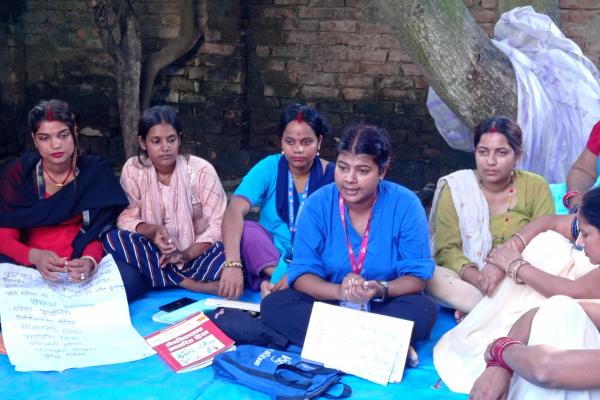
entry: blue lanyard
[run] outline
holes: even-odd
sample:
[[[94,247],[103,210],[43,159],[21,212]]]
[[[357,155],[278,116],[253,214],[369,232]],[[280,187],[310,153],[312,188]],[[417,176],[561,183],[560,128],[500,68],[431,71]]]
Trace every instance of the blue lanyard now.
[[[299,195],[299,202],[298,213],[295,217],[294,208],[294,189],[295,191],[294,181],[291,173],[288,169],[288,206],[289,224],[288,222],[289,229],[292,235],[292,242],[296,229],[296,222],[301,212],[307,197],[308,188],[309,182],[309,177],[305,184],[303,193]]]

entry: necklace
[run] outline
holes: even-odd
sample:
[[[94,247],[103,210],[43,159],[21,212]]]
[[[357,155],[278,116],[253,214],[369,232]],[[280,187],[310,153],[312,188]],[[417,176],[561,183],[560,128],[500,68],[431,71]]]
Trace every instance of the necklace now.
[[[50,174],[46,168],[45,168],[43,160],[42,160],[41,164],[44,172],[47,176],[54,184],[57,188],[61,188],[65,186],[66,182],[71,175],[73,171],[73,163],[71,163],[71,166],[68,172],[68,173],[62,182],[59,182],[54,179]]]
[[[504,243],[507,231],[509,219],[509,213],[511,210],[511,205],[514,192],[514,190],[512,186],[512,180],[511,180],[507,205],[507,210],[505,214],[502,232],[501,237],[501,243]]]

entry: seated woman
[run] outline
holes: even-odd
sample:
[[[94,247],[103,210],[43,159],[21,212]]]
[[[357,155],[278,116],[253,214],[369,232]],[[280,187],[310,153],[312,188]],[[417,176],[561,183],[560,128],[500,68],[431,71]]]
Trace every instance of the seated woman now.
[[[226,204],[226,196],[215,170],[208,162],[198,157],[179,154],[182,136],[181,126],[173,109],[167,106],[155,106],[144,111],[139,124],[139,144],[142,155],[130,158],[124,165],[121,176],[121,184],[129,199],[129,205],[119,216],[117,222],[118,229],[108,232],[103,242],[105,250],[112,255],[118,263],[125,263],[145,276],[154,288],[179,286],[194,291],[216,294],[218,290],[218,282],[225,259],[221,240],[221,223]]]
[[[460,325],[445,334],[434,348],[434,363],[440,376],[451,389],[466,393],[470,391],[475,380],[486,367],[481,357],[487,344],[493,338],[506,335],[516,320],[527,311],[542,304],[550,296],[563,295],[580,299],[600,299],[600,271],[594,263],[600,262],[596,249],[600,225],[600,187],[587,193],[584,197],[577,215],[553,216],[542,216],[521,229],[512,240],[493,249],[487,259],[487,263],[510,278],[502,283],[493,299],[483,299]],[[580,240],[584,247],[585,254],[571,243]]]
[[[566,180],[566,184],[560,184],[550,185],[556,194],[560,193],[561,202],[557,206],[557,212],[560,205],[561,213],[575,213],[582,200],[582,196],[591,188],[598,185],[598,181],[600,165],[598,161],[598,157],[600,153],[600,121],[594,125],[589,136],[587,144],[571,168]]]
[[[249,287],[257,289],[262,279],[271,277],[271,283],[265,281],[262,285],[263,295],[287,287],[286,271],[288,262],[292,257],[292,244],[298,218],[302,211],[305,200],[315,191],[322,186],[333,181],[333,164],[321,159],[319,153],[322,142],[329,130],[327,122],[315,109],[297,104],[291,104],[284,109],[279,121],[278,132],[282,147],[281,154],[271,155],[263,159],[250,170],[236,190],[225,212],[222,229],[227,265],[241,265],[242,261],[248,272]],[[243,288],[243,277],[240,269],[230,268],[224,271],[220,282],[219,295],[226,297],[236,298],[241,295]],[[260,214],[258,223],[243,220],[253,206],[260,206]]]
[[[494,340],[484,354],[487,367],[474,384],[469,397],[476,400],[497,399],[557,399],[583,400],[600,398],[600,303],[596,300],[582,300],[578,302],[566,296],[554,296],[544,302],[541,307],[530,310],[517,321],[507,336]],[[595,263],[600,263],[600,259],[596,259]]]
[[[509,240],[512,234],[538,216],[554,213],[553,203],[548,185],[543,177],[529,172],[513,169],[522,152],[522,133],[518,125],[505,117],[491,117],[479,124],[474,131],[474,139],[476,170],[461,170],[441,178],[438,183],[430,215],[430,227],[433,252],[437,266],[433,278],[427,285],[427,292],[443,305],[457,310],[457,320],[465,313],[469,313],[484,295],[491,296],[504,276],[502,272],[487,264],[485,258],[493,246]]]
[[[79,155],[77,149],[77,137],[75,117],[68,104],[60,100],[41,101],[30,111],[28,120],[36,153],[28,152],[5,168],[0,179],[0,257],[3,261],[36,268],[44,279],[56,281],[65,276],[76,282],[84,281],[92,275],[103,254],[100,235],[111,227],[120,211],[126,206],[127,200],[110,166],[97,156]]]
[[[263,323],[287,337],[291,343],[303,346],[313,303],[319,301],[415,321],[411,341],[420,341],[428,338],[436,318],[437,309],[433,301],[423,293],[425,281],[431,277],[434,266],[430,256],[425,213],[416,195],[402,186],[383,180],[390,165],[390,142],[386,130],[373,126],[364,125],[347,129],[339,143],[335,174],[335,183],[324,187],[308,199],[298,226],[294,248],[294,258],[288,269],[288,280],[291,288],[273,293],[262,300],[261,309]]]

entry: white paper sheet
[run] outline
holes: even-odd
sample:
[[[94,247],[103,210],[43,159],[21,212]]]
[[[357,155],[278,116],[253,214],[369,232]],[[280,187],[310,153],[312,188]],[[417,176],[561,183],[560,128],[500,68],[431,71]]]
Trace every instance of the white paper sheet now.
[[[401,381],[414,322],[406,320],[330,305],[325,303],[315,302],[313,308],[301,356],[304,360],[316,362],[330,368],[334,368],[386,386],[388,382],[397,382]]]
[[[70,282],[66,277],[57,282],[45,281],[37,270],[11,264],[0,264],[0,314],[2,322],[2,331],[10,362],[14,365],[17,371],[62,371],[67,369],[134,361],[155,353],[131,325],[125,292],[121,278],[113,258],[109,254],[99,264],[97,273],[90,279],[82,283]]]

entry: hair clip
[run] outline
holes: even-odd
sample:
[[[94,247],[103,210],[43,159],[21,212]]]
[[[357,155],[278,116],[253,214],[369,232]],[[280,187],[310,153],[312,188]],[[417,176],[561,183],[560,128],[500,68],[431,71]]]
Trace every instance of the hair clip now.
[[[296,118],[296,122],[297,120],[298,124],[300,124],[304,121],[303,120],[302,110],[299,110],[297,113]]]

